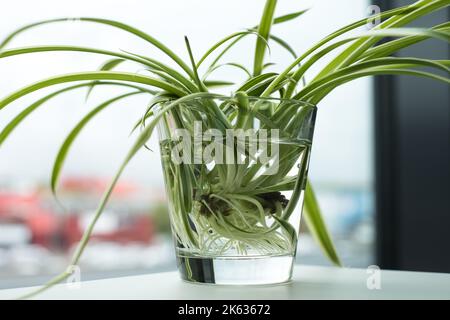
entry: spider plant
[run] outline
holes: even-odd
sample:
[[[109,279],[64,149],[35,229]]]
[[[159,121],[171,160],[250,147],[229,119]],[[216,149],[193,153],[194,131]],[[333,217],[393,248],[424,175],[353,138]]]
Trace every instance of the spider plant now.
[[[409,75],[429,78],[447,83],[450,61],[423,59],[413,57],[403,58],[391,56],[401,49],[431,38],[449,42],[450,26],[448,22],[428,28],[415,28],[405,27],[408,23],[448,6],[449,0],[423,0],[378,14],[379,24],[371,30],[356,34],[352,32],[366,25],[367,19],[361,19],[343,27],[328,35],[300,55],[283,39],[272,34],[272,27],[301,17],[307,10],[280,16],[275,15],[277,0],[267,0],[259,25],[232,34],[216,42],[201,56],[195,58],[187,37],[186,47],[190,60],[185,61],[169,48],[151,35],[121,22],[90,17],[51,19],[25,26],[10,34],[0,45],[0,59],[39,52],[69,51],[107,56],[108,60],[97,70],[55,76],[24,87],[0,100],[0,110],[29,93],[63,83],[68,86],[43,97],[20,112],[0,133],[0,146],[21,122],[55,96],[83,88],[90,94],[96,86],[117,86],[129,88],[129,93],[113,97],[92,110],[72,129],[57,154],[51,176],[51,189],[56,194],[60,174],[71,146],[82,129],[102,111],[118,101],[137,94],[151,96],[141,119],[137,119],[133,131],[141,129],[135,142],[124,158],[99,204],[94,218],[84,234],[69,265],[77,265],[98,220],[101,215],[122,172],[138,151],[143,148],[159,123],[166,121],[175,121],[179,127],[190,128],[194,119],[200,119],[209,129],[248,128],[257,120],[266,128],[275,127],[280,129],[280,135],[290,136],[299,112],[306,105],[320,106],[321,101],[338,86],[363,77],[381,75]],[[247,165],[242,166],[226,165],[207,175],[201,166],[165,166],[166,183],[174,188],[167,190],[174,195],[184,191],[182,198],[172,204],[181,206],[187,212],[197,205],[197,212],[203,212],[205,220],[217,211],[233,211],[218,229],[233,225],[234,229],[224,231],[229,239],[267,231],[260,228],[264,221],[240,216],[239,212],[252,211],[266,216],[268,207],[285,212],[292,210],[290,204],[304,186],[287,174],[297,161],[288,159],[280,163],[282,167],[275,176],[267,179],[252,179],[256,170]],[[168,65],[150,57],[129,52],[117,52],[94,48],[63,45],[25,47],[7,49],[7,45],[17,36],[37,26],[75,21],[104,25],[121,30],[141,39],[166,54],[174,64]],[[335,264],[341,264],[324,222],[312,186],[307,182],[304,198],[304,218],[310,230],[328,258]],[[224,65],[241,69],[249,78],[237,88],[230,98],[213,93],[216,86],[231,86],[233,82],[207,80],[210,74]],[[227,53],[248,36],[256,39],[252,69],[236,62],[223,62]],[[271,43],[279,45],[292,54],[292,62],[281,72],[268,72],[266,54]],[[267,228],[283,230],[284,237],[275,239],[270,243],[282,248],[295,241],[295,229],[279,214],[268,212],[276,222]],[[230,196],[225,198],[220,192],[206,198],[195,188],[205,176],[220,183]],[[186,246],[198,246],[200,225],[193,228],[182,218],[174,223],[185,228],[185,237],[177,237]],[[148,71],[150,75],[113,71],[116,67],[125,62],[131,62]],[[310,74],[311,67],[324,57],[334,55],[332,60],[316,74]],[[53,279],[31,296],[67,278],[72,272],[68,269]],[[282,146],[281,156],[285,156],[299,146]],[[263,103],[248,103],[256,99],[272,101],[268,108],[262,108]],[[291,192],[291,199],[283,199],[279,193],[285,189]],[[238,178],[239,183],[235,190],[228,177]],[[298,101],[297,107],[293,107],[287,101]]]

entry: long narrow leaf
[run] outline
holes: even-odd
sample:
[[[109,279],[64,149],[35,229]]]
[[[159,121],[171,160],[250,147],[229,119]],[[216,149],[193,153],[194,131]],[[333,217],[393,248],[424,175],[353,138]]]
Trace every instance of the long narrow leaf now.
[[[321,214],[319,206],[314,192],[308,180],[306,188],[305,193],[303,216],[304,218],[309,230],[320,246],[325,255],[336,265],[340,266],[341,264],[340,260],[332,241],[327,228]]]
[[[104,85],[123,86],[125,87],[137,89],[143,92],[147,92],[153,95],[156,93],[153,91],[151,91],[146,88],[124,83],[111,82],[101,81],[103,82],[88,83],[84,83],[73,86],[67,87],[52,93],[40,99],[26,108],[10,121],[3,129],[0,133],[0,147],[4,142],[11,134],[27,117],[44,104],[51,99],[63,93],[81,88],[89,87],[93,85],[95,86]]]
[[[25,26],[15,31],[8,36],[0,45],[0,50],[5,47],[8,43],[18,35],[24,32],[37,26],[61,22],[71,22],[78,21],[89,22],[111,26],[122,30],[135,35],[140,38],[146,41],[159,49],[163,52],[179,65],[187,74],[191,76],[193,75],[192,71],[183,61],[180,57],[179,57],[171,50],[163,44],[153,37],[140,30],[126,24],[116,21],[105,19],[94,18],[86,17],[81,17],[77,18],[63,18],[46,20],[31,24]]]
[[[380,57],[388,56],[402,49],[430,38],[425,36],[409,36],[400,39],[396,39],[376,46],[368,50],[360,56],[360,60],[365,60],[372,59]],[[438,25],[432,28],[432,30],[442,31],[447,33],[450,32],[450,21],[441,25]]]
[[[113,69],[117,66],[126,61],[125,59],[117,58],[113,58],[103,63],[98,70],[101,71],[109,71]],[[87,101],[92,91],[95,86],[95,82],[88,88],[85,99]]]
[[[227,86],[234,85],[234,82],[218,80],[207,80],[203,82],[206,87],[209,88],[222,87]]]
[[[297,55],[295,51],[286,41],[279,37],[272,34],[269,37],[270,39],[278,44],[291,54],[294,58],[297,58]]]
[[[358,39],[370,37],[374,39],[381,39],[387,37],[392,37],[421,36],[429,38],[434,38],[449,42],[449,34],[446,32],[435,30],[420,28],[392,28],[394,29],[378,30],[373,30],[365,33],[340,40],[335,43],[329,45],[311,57],[309,61],[304,64],[292,74],[292,78],[296,81],[287,88],[287,98],[289,98],[295,87],[295,83],[302,77],[307,69],[326,54],[337,48],[350,42]],[[289,68],[278,75],[278,76],[262,95],[263,96],[267,96],[274,91],[275,86],[281,81]],[[300,63],[308,54],[305,53],[294,61]],[[319,79],[317,75],[313,81]],[[323,72],[318,73],[322,74]]]
[[[375,31],[381,31],[386,28],[393,28],[400,27],[418,18],[442,8],[449,5],[448,0],[438,0],[434,1],[419,1],[410,6],[411,11],[403,15],[394,16],[377,26]],[[358,59],[358,57],[379,40],[377,38],[367,37],[368,38],[363,38],[357,41],[347,48],[340,54],[336,57],[314,78],[317,79],[341,67],[344,67],[352,63]]]
[[[33,47],[16,48],[0,51],[0,58],[4,58],[24,54],[28,54],[42,52],[70,51],[92,53],[106,55],[138,63],[149,68],[150,71],[156,74],[160,75],[160,71],[165,73],[170,77],[182,83],[184,87],[188,88],[191,92],[195,92],[196,88],[194,84],[174,69],[154,59],[144,56],[134,54],[130,52],[119,53],[110,51],[93,48],[70,46],[37,46]]]
[[[116,57],[122,59],[140,63],[141,64],[152,68],[158,66],[154,62],[144,59],[121,53],[93,48],[74,46],[35,46],[31,47],[26,47],[9,49],[0,51],[0,58],[12,57],[18,55],[35,53],[44,52],[48,52],[67,51],[92,53],[99,54]]]
[[[191,93],[197,92],[198,89],[192,81],[184,76],[174,69],[170,67],[165,64],[145,56],[126,51],[123,51],[130,55],[137,57],[141,59],[146,60],[157,65],[157,70],[152,68],[150,71],[161,76],[162,76],[159,71],[164,72],[168,76],[173,79],[177,80],[177,82],[181,83],[183,87],[187,88]],[[167,79],[167,77],[163,76],[164,79]]]
[[[69,74],[50,78],[25,87],[0,100],[0,110],[12,102],[28,94],[43,88],[58,84],[78,81],[97,80],[113,80],[130,82],[148,85],[159,88],[177,96],[183,96],[187,94],[178,88],[163,81],[140,75],[122,72],[114,72],[98,71],[96,72],[88,72]]]
[[[201,67],[200,66],[209,55],[222,45],[227,42],[233,39],[234,40],[230,45],[226,47],[211,65],[211,67],[214,67],[222,56],[232,47],[246,36],[250,34],[254,34],[258,35],[257,30],[259,26],[254,26],[256,27],[251,28],[247,31],[239,32],[232,34],[219,41],[210,48],[202,57],[197,64],[197,68]],[[273,24],[279,24],[290,21],[304,14],[309,9],[307,9],[274,18]]]
[[[271,27],[273,23],[274,16],[277,0],[267,0],[260,23],[258,27],[258,33],[261,37],[267,41],[269,38]],[[254,76],[260,75],[262,71],[262,67],[264,63],[264,59],[266,48],[266,44],[259,37],[256,42],[253,71]]]
[[[214,67],[210,69],[204,74],[203,79],[204,80],[212,73],[218,69],[227,66],[229,66],[240,69],[240,70],[244,71],[249,78],[251,77],[251,74],[249,70],[244,66],[240,64],[231,62],[230,63],[226,63],[214,66]]]
[[[446,65],[436,61],[424,59],[412,58],[400,58],[388,57],[386,58],[382,58],[370,60],[363,62],[338,70],[327,76],[311,83],[297,94],[294,98],[299,99],[307,97],[318,88],[325,84],[333,81],[347,75],[352,75],[362,71],[377,68],[403,68],[426,67],[436,68],[449,74],[450,70]]]
[[[200,78],[198,72],[193,54],[192,49],[191,47],[187,36],[185,36],[185,42],[186,46],[189,56],[193,70],[194,80],[197,84],[199,90],[205,92],[207,92],[208,91],[206,87]]]
[[[284,23],[295,19],[299,17],[308,11],[310,9],[306,9],[300,11],[276,17],[273,20],[273,25]]]
[[[216,43],[206,51],[206,53],[202,55],[202,56],[197,63],[196,68],[197,66],[197,70],[201,65],[208,57],[211,54],[222,45],[231,40],[234,39],[238,41],[240,40],[247,35],[252,34],[256,34],[256,32],[251,30],[248,31],[245,31],[234,33],[222,39]]]
[[[51,180],[50,184],[52,192],[56,195],[56,190],[59,177],[66,158],[71,146],[82,130],[97,114],[109,106],[118,101],[128,97],[142,93],[141,91],[136,91],[138,92],[133,92],[124,94],[111,99],[101,104],[97,107],[90,111],[86,116],[82,118],[79,122],[72,130],[66,138],[63,143],[59,150],[54,163],[52,171]]]
[[[283,79],[296,67],[307,57],[326,44],[338,37],[346,33],[366,24],[367,22],[367,18],[359,20],[344,27],[330,34],[321,40],[305,52],[294,61],[276,78],[271,86],[269,86],[267,91],[263,93],[264,97],[268,96],[270,91],[271,93],[274,87]],[[405,14],[413,10],[418,6],[417,5],[413,6],[406,6],[398,8],[393,9],[379,14],[376,16],[380,19],[386,18],[400,14]]]
[[[450,80],[447,78],[433,74],[428,72],[412,70],[404,69],[385,69],[383,68],[379,69],[375,68],[364,71],[357,72],[334,79],[318,87],[303,97],[305,99],[312,99],[311,102],[313,103],[317,103],[331,90],[343,84],[357,79],[362,77],[378,75],[404,75],[417,76],[421,77],[428,78],[450,84]]]

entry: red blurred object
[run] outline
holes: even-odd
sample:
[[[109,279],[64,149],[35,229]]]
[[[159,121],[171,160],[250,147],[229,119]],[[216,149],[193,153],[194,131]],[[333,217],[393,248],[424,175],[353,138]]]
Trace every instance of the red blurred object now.
[[[132,242],[136,242],[149,243],[153,240],[154,230],[152,222],[150,218],[145,216],[136,216],[131,219],[131,221],[127,221],[127,224],[120,227],[116,230],[111,232],[94,234],[93,239],[105,241],[111,241],[118,242],[124,244]]]
[[[152,241],[154,234],[153,224],[150,217],[146,214],[127,216],[125,220],[115,213],[117,224],[113,230],[103,231],[95,231],[91,240],[125,243],[136,242],[149,243]],[[99,198],[108,187],[110,182],[108,179],[95,178],[89,177],[66,177],[61,181],[60,188],[60,193],[67,197],[71,195],[76,198],[78,195]],[[62,230],[64,241],[69,247],[79,241],[84,231],[83,221],[83,214],[71,214],[65,217]],[[113,196],[129,200],[139,192],[139,188],[134,184],[126,181],[121,181],[114,187]]]
[[[97,195],[101,195],[109,187],[110,181],[106,179],[86,177],[68,177],[63,179],[60,185],[60,190],[63,192],[70,192],[91,194]],[[120,181],[122,182],[117,183],[114,189],[113,194],[116,196],[125,197],[131,195],[139,189],[134,184],[124,181]]]
[[[77,210],[60,214],[53,208],[53,202],[48,194],[36,192],[21,194],[10,192],[0,192],[0,225],[10,225],[9,230],[12,230],[15,226],[26,230],[31,239],[21,240],[49,248],[66,250],[79,241],[85,229],[89,216],[77,212],[83,210],[87,203],[95,203],[107,187],[109,181],[95,178],[74,177],[61,180],[60,193],[67,200],[80,206]],[[106,229],[101,227],[101,218],[91,239],[98,241],[113,242],[124,244],[134,242],[149,244],[153,239],[155,231],[153,223],[148,213],[138,213],[122,215],[112,209],[112,212],[105,212],[110,222]],[[114,196],[123,198],[119,201],[135,201],[134,196],[140,191],[133,183],[119,182],[114,191]]]
[[[23,224],[31,232],[31,243],[38,244],[49,248],[52,244],[53,237],[57,231],[58,224],[56,215],[43,207],[39,197],[37,194],[32,194],[22,195],[10,193],[0,193],[0,223],[5,224]]]
[[[126,221],[121,222],[114,230],[96,232],[92,235],[91,240],[97,241],[114,242],[123,244],[140,242],[138,243],[151,243],[154,237],[154,226],[150,217],[146,215],[135,215],[137,216],[128,217]],[[62,231],[64,235],[64,241],[68,247],[69,247],[75,244],[81,239],[84,229],[79,215],[71,215],[66,217],[64,222]]]

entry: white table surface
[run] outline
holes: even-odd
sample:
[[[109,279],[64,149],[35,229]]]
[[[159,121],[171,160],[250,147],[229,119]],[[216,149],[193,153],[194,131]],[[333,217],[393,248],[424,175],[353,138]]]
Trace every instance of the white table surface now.
[[[193,284],[187,283],[180,280],[177,272],[172,272],[99,280],[81,282],[79,288],[70,287],[64,283],[53,288],[36,297],[42,299],[184,299],[192,300],[213,299],[249,299],[253,300],[276,299],[450,299],[450,274],[390,271],[381,270],[381,290],[367,290],[366,280],[370,276],[365,269],[353,269],[309,266],[296,266],[292,283],[268,286],[224,286]],[[0,299],[13,299],[30,291],[30,287],[14,289],[0,290]]]

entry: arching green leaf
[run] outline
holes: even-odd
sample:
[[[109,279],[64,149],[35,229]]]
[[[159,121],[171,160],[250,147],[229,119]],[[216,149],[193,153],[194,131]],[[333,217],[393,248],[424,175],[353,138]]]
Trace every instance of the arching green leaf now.
[[[51,183],[50,183],[52,192],[56,195],[56,190],[59,177],[66,158],[71,146],[82,130],[97,114],[109,106],[118,101],[131,96],[142,93],[141,91],[136,91],[138,92],[133,92],[124,94],[111,99],[101,104],[88,113],[85,117],[82,118],[65,139],[62,145],[59,150],[53,165],[52,173],[51,178]]]
[[[163,81],[140,75],[122,72],[114,72],[99,71],[95,72],[88,72],[69,74],[50,78],[25,87],[0,100],[0,110],[12,102],[28,94],[43,88],[58,84],[78,81],[95,80],[110,80],[125,81],[127,82],[143,84],[159,88],[177,96],[183,96],[187,94],[178,88]]]
[[[62,89],[52,93],[40,99],[26,108],[10,121],[3,129],[0,133],[0,147],[3,143],[10,135],[27,117],[44,104],[51,99],[63,93],[81,88],[89,87],[92,85],[97,86],[102,85],[117,86],[122,86],[137,89],[143,92],[146,92],[153,95],[155,92],[143,87],[140,87],[133,85],[125,83],[110,82],[102,81],[103,82],[90,83],[84,83]]]

